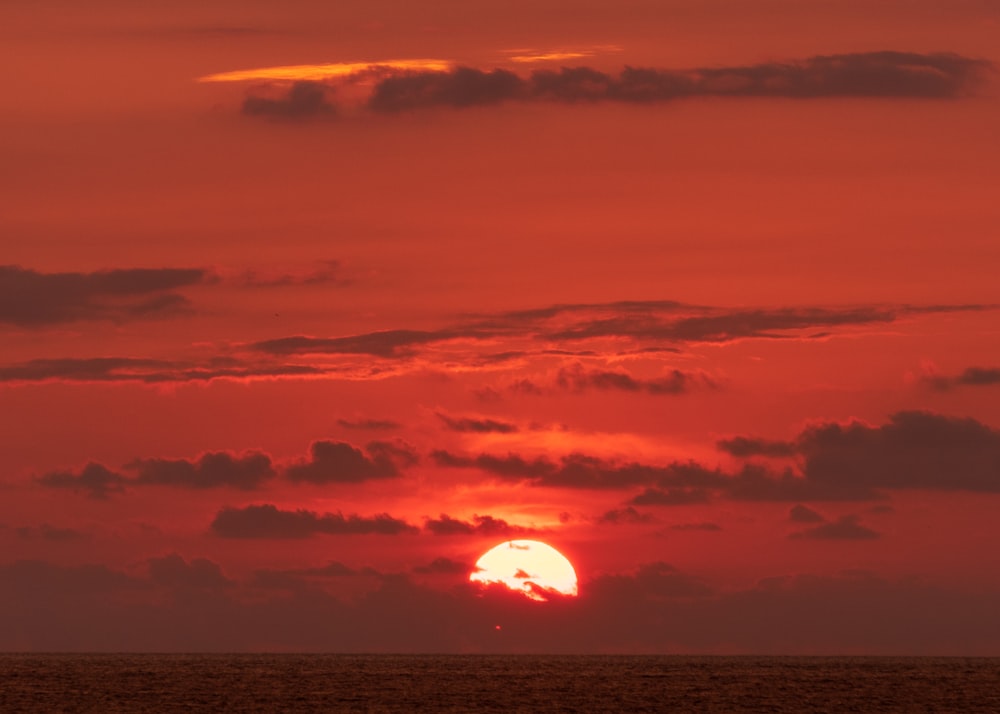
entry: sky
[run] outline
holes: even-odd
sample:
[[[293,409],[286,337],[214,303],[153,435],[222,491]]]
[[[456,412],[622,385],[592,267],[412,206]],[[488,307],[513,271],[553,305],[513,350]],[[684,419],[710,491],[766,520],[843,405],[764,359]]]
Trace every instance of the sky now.
[[[992,0],[758,0],[420,2],[12,0],[0,8],[0,473],[0,651],[241,651],[1000,655],[1000,288],[1000,166],[999,5]],[[580,594],[539,599],[469,581],[481,554],[511,538],[545,541],[573,562]]]

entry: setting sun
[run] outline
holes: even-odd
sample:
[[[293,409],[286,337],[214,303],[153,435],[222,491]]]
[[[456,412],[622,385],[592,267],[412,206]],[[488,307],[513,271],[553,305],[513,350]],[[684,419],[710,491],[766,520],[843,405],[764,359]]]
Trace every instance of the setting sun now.
[[[557,550],[543,542],[531,540],[514,540],[501,543],[485,553],[476,563],[476,569],[470,576],[471,581],[486,584],[499,583],[534,600],[547,601],[546,591],[554,591],[563,595],[578,596],[577,575],[570,561]]]

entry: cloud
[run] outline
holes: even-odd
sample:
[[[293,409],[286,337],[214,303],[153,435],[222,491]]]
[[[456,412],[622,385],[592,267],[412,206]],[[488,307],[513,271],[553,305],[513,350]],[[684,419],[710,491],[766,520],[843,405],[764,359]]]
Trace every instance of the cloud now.
[[[259,86],[245,98],[240,111],[247,116],[283,120],[309,120],[339,116],[350,104],[350,113],[389,115],[436,108],[457,109],[494,106],[504,103],[552,103],[570,105],[609,103],[648,106],[702,97],[791,99],[804,100],[843,98],[875,100],[900,98],[952,100],[974,94],[995,67],[991,62],[951,53],[917,53],[890,50],[815,56],[797,60],[731,66],[673,69],[626,66],[615,74],[584,66],[540,69],[523,76],[503,68],[477,68],[436,60],[417,60],[380,63],[343,63],[265,68],[222,73],[205,77],[199,81],[246,81],[254,79],[270,83],[264,95]],[[559,54],[514,56],[513,62],[558,58]],[[331,99],[338,87],[347,88],[340,106]],[[365,84],[372,87],[365,100],[352,99]],[[580,53],[561,53],[562,59],[571,59]]]
[[[937,312],[972,311],[995,309],[990,305],[882,306],[762,308],[752,310],[680,304],[674,301],[653,300],[591,304],[560,304],[528,310],[466,315],[461,321],[432,330],[395,329],[331,337],[296,335],[243,344],[242,350],[277,358],[369,357],[395,361],[392,369],[424,369],[431,365],[426,358],[431,349],[434,368],[496,369],[503,361],[586,356],[604,357],[669,352],[693,343],[721,343],[747,339],[816,339],[818,329],[830,335],[834,328],[848,329],[891,323],[907,317]],[[564,364],[559,377],[563,389],[615,389],[654,395],[679,394],[697,387],[715,387],[713,380],[701,372],[671,371],[648,380],[617,370],[584,368],[578,364]],[[508,391],[534,395],[545,394],[548,386],[534,377],[519,377]],[[591,350],[570,343],[611,339],[632,342],[623,351]],[[358,372],[381,378],[389,368],[367,359],[355,363]],[[498,398],[498,391],[487,387],[477,393],[486,400]],[[323,359],[321,368],[330,371],[329,360]],[[528,349],[542,343],[543,349]]]
[[[364,481],[397,477],[401,475],[397,464],[411,465],[416,459],[415,453],[407,447],[383,442],[372,442],[367,445],[368,455],[347,442],[317,441],[311,444],[309,460],[293,464],[286,469],[286,477],[294,482],[306,482],[316,484],[345,483],[359,483]]]
[[[743,437],[737,437],[716,442],[717,448],[734,456],[744,458],[754,456],[760,456],[780,458],[794,456],[797,452],[795,445],[787,442],[773,441]]]
[[[847,486],[894,489],[962,490],[984,492],[1000,492],[1000,432],[970,418],[957,418],[921,411],[893,413],[888,423],[874,427],[855,420],[847,424],[823,423],[808,427],[797,439],[798,448],[804,459],[803,471],[807,479],[818,484],[838,483]]]
[[[441,413],[435,414],[445,425],[450,430],[463,433],[501,433],[506,434],[518,432],[518,427],[514,424],[497,420],[485,418],[484,419],[463,417],[459,418],[451,417]]]
[[[677,524],[670,526],[670,530],[686,532],[695,531],[720,532],[723,530],[719,525],[709,522],[698,522],[696,523],[687,523]]]
[[[187,562],[179,555],[175,553],[160,557],[149,559],[148,564],[151,581],[155,584],[176,588],[216,589],[232,586],[233,582],[224,576],[219,565],[206,559],[197,558]]]
[[[445,557],[437,557],[427,565],[415,566],[411,569],[416,574],[435,575],[461,575],[466,576],[472,572],[473,567],[466,563],[458,561]]]
[[[418,528],[384,513],[369,517],[353,514],[345,516],[341,513],[327,513],[322,515],[303,509],[292,511],[281,510],[271,503],[240,508],[226,507],[218,512],[210,527],[214,534],[226,538],[300,539],[318,534],[333,535],[366,535],[370,534],[393,535],[416,533]]]
[[[856,421],[846,424],[820,423],[809,426],[789,445],[743,437],[723,442],[732,451],[749,456],[764,452],[796,455],[796,469],[775,470],[756,463],[745,463],[736,471],[725,471],[690,461],[657,465],[606,459],[575,452],[553,460],[546,457],[527,458],[517,453],[464,455],[438,450],[430,454],[436,465],[448,468],[474,468],[505,480],[525,482],[533,486],[581,489],[611,489],[644,488],[628,502],[631,506],[678,505],[707,502],[710,493],[737,501],[859,501],[883,499],[885,490],[922,489],[1000,493],[1000,433],[975,420],[949,417],[925,412],[902,412],[892,415],[886,425],[872,426]]]
[[[899,489],[920,489],[1000,493],[1000,432],[972,418],[959,418],[921,411],[904,411],[891,415],[887,424],[874,426],[858,421],[846,423],[822,422],[806,427],[792,443],[796,454],[801,461],[801,476],[791,479],[784,475],[778,480],[767,478],[764,471],[748,472],[742,483],[747,498],[767,496],[768,489],[779,485],[790,495],[798,490],[803,494],[798,500],[819,500],[839,497],[865,499],[878,497],[878,490]],[[746,443],[764,443],[754,439],[747,439]]]
[[[107,320],[120,321],[173,316],[189,309],[189,301],[174,290],[205,282],[210,276],[205,270],[168,268],[154,269],[122,269],[91,272],[44,273],[11,265],[0,266],[0,322],[30,328],[90,320]]]
[[[610,524],[614,525],[629,524],[646,524],[656,522],[658,519],[651,514],[638,512],[635,508],[630,506],[623,509],[615,509],[607,511],[598,518],[596,522],[599,524]]]
[[[58,527],[45,523],[35,527],[25,526],[16,528],[15,531],[19,538],[26,540],[42,540],[54,542],[68,542],[85,540],[89,538],[88,534],[75,529]]]
[[[327,93],[332,90],[323,83],[303,80],[294,82],[285,95],[276,98],[253,96],[245,97],[242,107],[242,113],[248,116],[263,117],[275,119],[296,119],[332,117],[336,115],[336,107],[327,100]]]
[[[821,514],[801,504],[797,504],[790,509],[789,514],[789,520],[793,522],[802,523],[821,523],[826,520]]]
[[[299,590],[309,586],[310,580],[328,580],[332,578],[381,577],[381,573],[370,567],[365,567],[358,569],[352,568],[339,561],[330,561],[326,565],[318,567],[276,570],[270,569],[255,570],[252,583],[258,587]]]
[[[988,62],[949,53],[922,54],[909,52],[879,51],[809,57],[798,61],[684,70],[626,67],[615,76],[589,67],[564,67],[558,70],[537,70],[525,78],[503,69],[485,70],[462,66],[446,71],[416,71],[384,78],[376,84],[368,101],[368,108],[381,114],[431,107],[464,107],[494,105],[505,101],[579,103],[616,102],[635,104],[659,103],[694,97],[758,97],[808,99],[823,98],[954,98],[969,93],[992,65]]]
[[[219,379],[239,379],[316,376],[325,373],[323,369],[304,365],[272,364],[254,365],[227,358],[217,358],[203,365],[160,360],[118,357],[37,359],[0,368],[0,382],[35,382],[52,381],[75,382],[138,382],[148,384],[183,382],[201,382]]]
[[[269,456],[256,452],[238,456],[223,452],[205,453],[197,460],[140,459],[132,462],[124,467],[135,472],[136,476],[132,483],[136,485],[162,485],[193,488],[213,488],[227,486],[248,490],[256,489],[266,480],[276,476]]]
[[[277,593],[255,580],[211,588],[213,564],[204,565],[206,587],[186,587],[182,584],[195,562],[178,564],[170,585],[156,585],[146,574],[131,576],[101,565],[67,567],[34,561],[0,564],[0,609],[5,615],[0,633],[0,649],[7,651],[236,651],[361,652],[628,653],[781,654],[990,655],[1000,642],[1000,620],[995,589],[968,591],[911,577],[888,579],[864,572],[767,577],[752,585],[722,589],[664,562],[646,563],[629,572],[600,574],[582,578],[580,598],[551,598],[544,608],[503,587],[488,589],[452,581],[451,587],[441,589],[442,578],[427,586],[400,574],[370,579],[371,589],[344,598],[290,576]],[[581,709],[594,702],[593,691],[580,692]],[[183,592],[183,597],[161,597],[165,586]],[[991,675],[991,664],[985,662],[977,672]],[[592,670],[608,667],[604,658]],[[729,669],[737,677],[738,662]]]
[[[439,466],[461,468],[476,468],[506,479],[529,481],[535,486],[592,489],[618,489],[662,481],[677,477],[687,467],[674,464],[663,467],[649,466],[635,462],[619,463],[577,453],[564,456],[557,463],[542,457],[528,460],[516,454],[501,456],[482,454],[476,457],[458,456],[441,450],[432,452],[432,457]]]
[[[343,428],[355,430],[392,430],[400,428],[401,424],[392,420],[364,419],[354,420],[338,419],[337,422]]]
[[[525,91],[524,81],[514,73],[501,69],[485,71],[468,67],[458,67],[448,72],[412,72],[383,79],[376,84],[366,105],[375,112],[388,113],[431,106],[466,107],[493,104],[520,97]]]
[[[464,337],[484,337],[492,335],[474,331],[451,330],[427,331],[399,329],[382,331],[338,338],[317,338],[305,336],[296,336],[263,341],[248,345],[249,349],[274,355],[340,354],[362,354],[388,358],[412,355],[417,346]]]
[[[113,494],[123,492],[128,480],[120,474],[111,471],[101,464],[90,462],[79,473],[67,472],[50,472],[37,478],[38,483],[48,488],[65,489],[86,493],[89,497],[97,499],[104,499]]]
[[[638,379],[622,371],[599,370],[588,370],[578,363],[570,367],[561,368],[556,379],[556,384],[561,388],[579,392],[589,389],[606,390],[614,390],[630,392],[642,392],[653,395],[676,395],[688,392],[692,386],[713,385],[712,381],[703,375],[683,372],[676,369],[670,371],[668,375],[653,379]]]
[[[979,387],[1000,385],[1000,368],[969,367],[959,374],[954,376],[928,375],[923,378],[923,382],[935,389],[945,391],[956,387],[965,386]]]
[[[671,489],[663,490],[655,488],[647,488],[627,502],[631,505],[650,506],[677,506],[708,503],[710,499],[709,494],[705,489]]]
[[[792,534],[788,537],[795,539],[851,540],[868,540],[880,538],[879,533],[860,524],[860,518],[856,515],[846,515],[832,523],[827,523],[799,532]]]
[[[424,528],[433,534],[441,536],[464,535],[491,536],[501,536],[531,534],[537,532],[535,529],[512,525],[504,520],[487,515],[474,515],[471,522],[453,518],[446,514],[441,514],[438,519],[427,518]]]
[[[245,287],[258,287],[262,288],[325,285],[345,286],[352,282],[343,275],[343,267],[340,261],[336,260],[321,261],[321,267],[307,272],[293,273],[266,273],[256,270],[246,271],[235,277],[235,282]]]
[[[676,567],[663,562],[654,562],[642,565],[632,575],[606,575],[596,578],[589,588],[593,593],[593,597],[624,602],[643,600],[658,601],[708,596],[713,592],[712,588],[699,579],[680,572]]]

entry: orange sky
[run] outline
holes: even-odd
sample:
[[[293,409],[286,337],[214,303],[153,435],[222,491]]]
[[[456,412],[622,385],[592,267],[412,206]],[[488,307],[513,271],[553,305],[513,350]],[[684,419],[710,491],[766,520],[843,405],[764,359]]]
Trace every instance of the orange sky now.
[[[459,3],[179,2],[152,8],[116,0],[86,4],[44,0],[0,9],[3,93],[0,103],[0,458],[0,650],[81,650],[568,651],[997,654],[1000,647],[997,505],[1000,491],[999,171],[996,4],[989,2],[705,2]],[[580,577],[580,598],[541,604],[480,592],[466,583],[474,561],[492,545],[518,536],[547,541],[571,558]]]

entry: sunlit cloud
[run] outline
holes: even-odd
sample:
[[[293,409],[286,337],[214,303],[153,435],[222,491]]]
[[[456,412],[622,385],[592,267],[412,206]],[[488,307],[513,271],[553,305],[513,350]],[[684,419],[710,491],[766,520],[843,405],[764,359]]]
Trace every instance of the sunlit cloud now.
[[[590,57],[601,54],[622,52],[622,47],[615,45],[599,45],[590,47],[576,48],[554,48],[550,49],[528,48],[518,48],[503,51],[510,61],[520,63],[557,62],[566,60]]]
[[[317,81],[354,75],[378,70],[446,72],[453,68],[454,64],[446,60],[432,59],[405,59],[370,62],[353,62],[278,66],[225,72],[208,75],[199,78],[198,82],[235,82],[269,80],[278,81]]]

